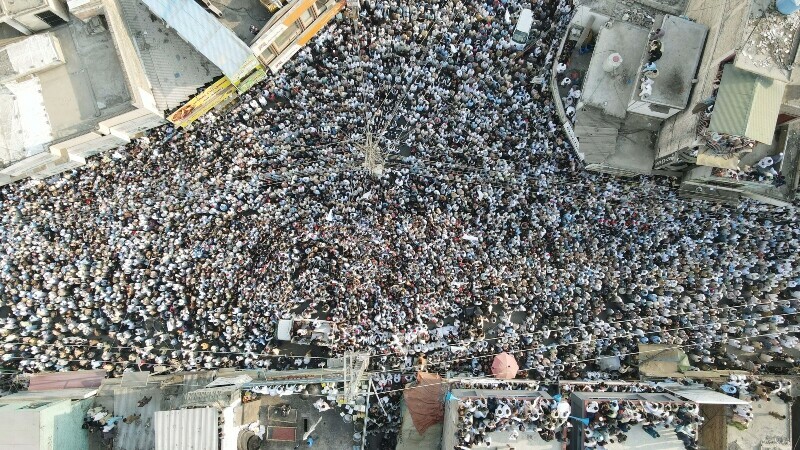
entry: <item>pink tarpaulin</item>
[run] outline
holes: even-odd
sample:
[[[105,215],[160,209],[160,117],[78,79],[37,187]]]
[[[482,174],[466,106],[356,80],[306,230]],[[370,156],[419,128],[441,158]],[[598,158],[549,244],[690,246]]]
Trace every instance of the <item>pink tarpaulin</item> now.
[[[29,391],[43,391],[78,388],[95,388],[99,387],[106,374],[106,370],[84,370],[80,371],[35,374],[30,376]]]
[[[518,363],[513,356],[504,352],[497,355],[494,360],[492,366],[492,372],[497,378],[504,379],[511,379],[515,378],[519,369]]]

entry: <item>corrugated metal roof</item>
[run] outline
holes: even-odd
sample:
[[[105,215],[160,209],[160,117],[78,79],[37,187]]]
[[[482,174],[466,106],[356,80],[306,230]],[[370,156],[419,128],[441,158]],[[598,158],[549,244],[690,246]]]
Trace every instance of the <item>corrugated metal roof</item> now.
[[[163,392],[160,388],[134,389],[118,386],[113,389],[113,410],[115,415],[125,417],[134,414],[141,414],[141,420],[118,428],[114,443],[114,450],[129,450],[152,449],[154,444],[155,436],[149,427],[150,423],[154,420],[154,414],[162,409],[166,409]],[[150,397],[150,401],[142,407],[138,406],[139,401],[146,397]]]
[[[766,144],[771,144],[785,88],[785,83],[756,75],[729,64],[725,66],[709,128],[712,131],[747,137]]]
[[[172,111],[197,94],[198,90],[223,74],[209,60],[178,35],[173,29],[163,26],[160,21],[153,21],[147,7],[139,0],[118,0],[124,21],[129,30],[129,34],[133,37],[147,77],[150,82],[156,104],[161,111]]]
[[[218,450],[218,411],[213,408],[200,408],[198,409],[186,409],[156,412],[155,417],[155,429],[156,441],[155,450]]]
[[[76,388],[98,388],[106,375],[105,370],[81,370],[81,371],[46,373],[30,375],[28,391],[39,391],[58,390]]]
[[[183,38],[213,63],[231,80],[235,80],[238,71],[253,55],[248,46],[243,43],[233,32],[225,27],[215,18],[193,0],[143,0],[153,13],[161,18]]]

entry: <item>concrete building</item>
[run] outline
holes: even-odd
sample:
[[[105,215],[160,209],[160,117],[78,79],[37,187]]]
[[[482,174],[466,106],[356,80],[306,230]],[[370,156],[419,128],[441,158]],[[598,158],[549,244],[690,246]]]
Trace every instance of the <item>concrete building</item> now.
[[[574,132],[578,145],[578,151],[586,164],[587,169],[627,176],[652,173],[656,156],[653,142],[663,120],[676,114],[687,106],[707,30],[705,26],[669,14],[659,16],[651,29],[594,12],[585,7],[580,7],[572,21],[569,39],[592,49],[588,66],[574,82],[581,83],[582,96],[575,106],[575,119]],[[665,31],[659,39],[665,53],[657,62],[659,75],[643,89],[645,67],[648,62],[650,35],[657,27]],[[578,51],[574,62],[588,57]]]
[[[710,28],[697,81],[689,104],[694,106],[667,120],[660,131],[657,147],[656,169],[679,171],[682,177],[681,192],[683,196],[736,203],[745,197],[777,205],[787,205],[792,202],[798,183],[798,165],[800,161],[800,74],[797,48],[800,43],[800,20],[796,15],[786,16],[776,11],[771,3],[763,0],[713,2],[702,0],[694,0],[689,3],[686,16]],[[777,161],[771,168],[774,172],[762,177],[755,168],[767,156]]]
[[[337,409],[321,413],[313,404],[327,391],[319,389],[323,385],[341,387],[330,391],[327,400],[331,402],[342,400],[343,369],[321,369],[276,371],[227,369],[189,372],[172,372],[174,368],[162,367],[156,372],[125,372],[122,377],[104,379],[91,405],[119,418],[139,414],[139,420],[116,427],[113,441],[105,444],[116,450],[137,450],[141,449],[172,450],[194,449],[201,450],[230,450],[250,448],[293,449],[307,430],[315,426],[315,447],[341,449],[355,445],[354,434],[364,432],[366,405],[355,405],[350,424],[343,422]],[[278,387],[282,390],[287,386],[299,387],[293,395],[269,395],[270,387]],[[284,415],[277,415],[276,408],[287,404],[292,411]],[[313,395],[299,395],[307,387],[312,391]],[[334,360],[327,360],[330,366],[336,366]],[[322,416],[325,422],[314,424]],[[148,400],[140,406],[143,399]]]
[[[0,129],[0,185],[33,175],[44,176],[82,165],[88,153],[77,153],[71,150],[73,139],[79,138],[86,142],[85,134],[94,137],[93,149],[100,151],[129,141],[130,135],[120,133],[116,136],[96,132],[100,124],[107,120],[130,113],[138,108],[111,35],[108,30],[100,26],[73,20],[68,24],[53,28],[45,34],[29,36],[2,47],[0,54],[5,54],[9,62],[0,72]]]
[[[462,401],[469,399],[510,398],[535,401],[538,397],[547,400],[553,399],[547,393],[536,390],[511,390],[489,389],[453,389],[445,399],[445,405],[442,444],[441,449],[450,449],[457,448],[461,445],[457,437],[458,426],[463,420],[464,408],[460,407]],[[511,431],[496,431],[488,433],[492,440],[492,448],[505,448],[512,447],[519,450],[556,450],[562,448],[562,443],[557,440],[544,441],[537,431],[531,430],[525,433],[521,433],[518,438],[512,438]]]
[[[0,398],[0,450],[45,450],[68,449],[89,449],[88,435],[81,427],[84,415],[92,400],[88,399],[73,400],[68,398],[54,398],[10,395]]]
[[[582,84],[582,97],[575,107],[575,122],[572,126],[564,109],[569,105],[556,105],[565,122],[565,131],[589,170],[621,175],[654,174],[681,178],[681,196],[733,203],[749,198],[781,206],[791,204],[797,190],[800,159],[800,76],[797,69],[800,38],[800,20],[797,15],[782,15],[769,0],[690,0],[682,16],[658,15],[649,30],[581,6],[576,11],[567,41],[576,44],[570,56],[567,74]],[[648,48],[657,28],[661,30],[658,37],[663,54],[655,62],[657,73],[644,87],[644,71],[649,55]],[[560,96],[566,98],[566,88],[560,87]],[[638,48],[646,49],[637,55]]]
[[[0,68],[0,106],[0,185],[28,177],[43,178],[83,165],[88,157],[127,143],[149,129],[165,123],[164,112],[179,106],[220,74],[219,70],[178,36],[174,31],[151,20],[149,10],[138,0],[83,0],[70,3],[76,14],[68,23],[52,29],[44,35],[35,35],[7,44],[0,51],[10,56],[11,66]],[[30,59],[38,59],[36,64],[29,64]]]
[[[181,37],[176,29],[163,25],[142,0],[70,0],[69,5],[73,19],[42,34],[19,38],[0,46],[0,185],[29,177],[44,178],[84,165],[88,157],[130,142],[152,128],[166,123],[165,114],[178,108],[223,74],[219,66],[229,71],[239,70],[241,61],[225,59],[230,53],[225,46],[194,48],[203,38],[191,34],[191,43]],[[215,36],[228,32],[226,42],[239,43],[239,54],[256,61],[249,48],[220,24],[204,42],[212,42]],[[195,17],[212,17],[198,6]],[[0,5],[26,3],[21,0],[3,0]],[[209,28],[194,24],[189,30]],[[212,64],[208,57],[217,58]],[[62,15],[69,19],[65,9]]]
[[[66,3],[62,0],[0,0],[0,44],[5,40],[31,34],[64,24],[68,21],[68,12]]]
[[[88,157],[130,142],[152,128],[170,121],[180,126],[186,126],[210,110],[222,108],[267,76],[263,55],[280,47],[268,66],[274,73],[344,7],[344,1],[326,0],[298,0],[281,8],[255,39],[260,45],[257,55],[244,41],[271,16],[259,0],[219,0],[201,5],[193,0],[58,0],[0,0],[0,156],[0,185],[31,177],[41,179],[84,165]],[[46,34],[25,36],[52,26]]]
[[[340,11],[344,8],[346,2],[341,0],[294,0],[277,12],[251,43],[251,51],[275,74],[293,56],[326,24]]]
[[[581,419],[591,416],[587,409],[592,403],[599,404],[606,402],[656,402],[662,404],[671,404],[680,405],[690,403],[669,394],[654,394],[603,392],[573,392],[570,398],[572,410],[572,416]],[[640,425],[633,425],[627,433],[628,438],[624,443],[616,442],[606,446],[609,450],[646,448],[650,450],[681,450],[685,448],[684,444],[677,436],[673,428],[665,429],[659,429],[660,437],[656,438],[650,436]],[[570,435],[570,448],[574,450],[584,450],[584,426],[582,422],[574,419]]]

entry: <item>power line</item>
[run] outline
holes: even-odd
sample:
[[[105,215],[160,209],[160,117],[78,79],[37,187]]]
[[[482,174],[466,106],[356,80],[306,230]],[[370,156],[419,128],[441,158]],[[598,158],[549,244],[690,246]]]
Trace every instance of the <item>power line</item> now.
[[[662,352],[669,349],[676,349],[694,347],[704,345],[703,343],[696,343],[694,344],[687,344],[672,346],[662,346],[658,349],[623,353],[615,356],[630,356]],[[433,383],[427,383],[424,385],[410,386],[399,389],[386,390],[379,393],[381,395],[389,394],[395,392],[401,392],[412,389],[420,388],[424,388],[437,385],[446,385],[451,383],[451,381],[444,381]],[[495,374],[489,375],[466,377],[460,379],[473,380],[483,380],[492,379],[501,380]],[[571,362],[568,364],[576,364],[597,361],[603,357],[597,357],[595,358],[589,358]],[[556,383],[560,380],[531,380],[543,383]],[[768,333],[753,336],[750,338],[769,336],[775,333]],[[514,381],[512,379],[508,381]]]
[[[577,330],[587,328],[598,324],[593,323],[584,324],[575,326],[549,330],[545,331],[541,330],[535,331],[528,333],[516,334],[517,337],[531,336],[539,334]],[[684,314],[676,314],[674,315],[658,315],[646,316],[618,321],[604,321],[600,323],[610,325],[616,325],[639,321],[645,321],[651,319],[681,316]],[[752,305],[724,306],[722,308],[732,309],[765,305],[772,304],[768,302],[766,303],[760,303]],[[375,357],[396,355],[396,352],[388,352],[381,354],[372,354],[371,357]],[[456,346],[467,343],[476,342],[474,341],[462,340],[454,343],[448,343],[452,346]],[[491,341],[504,339],[505,337],[500,336],[498,337],[481,339],[480,341]],[[645,334],[653,333],[652,331]],[[735,319],[735,321],[742,319]]]
[[[590,339],[586,341],[581,341],[559,344],[543,345],[545,349],[552,349],[560,347],[565,347],[574,345],[589,344],[593,342],[626,338],[635,337],[641,337],[633,333],[627,335],[619,336],[612,338]],[[444,365],[456,362],[471,360],[475,358],[486,358],[504,353],[504,351],[494,353],[447,360],[438,362],[427,362],[427,366],[436,365]],[[693,325],[664,330],[646,332],[643,334],[649,334],[660,333],[666,331],[676,331],[697,328],[700,324],[691,324]],[[706,325],[714,323],[732,323],[741,319],[731,319],[731,320],[719,322],[720,321],[705,322]],[[562,365],[572,365],[582,361],[562,361]],[[787,334],[790,332],[776,332],[765,335],[778,335]],[[369,373],[377,373],[392,372],[392,370],[385,370],[381,371],[373,371]],[[791,316],[799,313],[788,313],[775,316]],[[745,336],[740,339],[751,339]],[[518,350],[521,351],[531,351],[529,350]],[[606,355],[609,356],[618,356],[616,355]],[[518,351],[510,351],[514,353]],[[601,358],[601,356],[595,359]]]

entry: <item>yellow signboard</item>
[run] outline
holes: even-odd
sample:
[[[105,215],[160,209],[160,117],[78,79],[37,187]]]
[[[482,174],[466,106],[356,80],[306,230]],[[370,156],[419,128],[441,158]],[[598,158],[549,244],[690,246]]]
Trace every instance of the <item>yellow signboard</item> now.
[[[219,106],[229,103],[240,94],[248,90],[253,86],[267,77],[266,69],[256,57],[252,55],[236,73],[237,80],[232,81],[226,77],[222,77],[202,92],[191,99],[167,118],[167,120],[179,127],[186,127],[209,111]]]
[[[179,127],[186,127],[194,121],[218,105],[230,99],[231,96],[237,96],[237,89],[231,83],[227,77],[222,77],[219,80],[191,99],[180,108],[167,117],[167,120]]]

